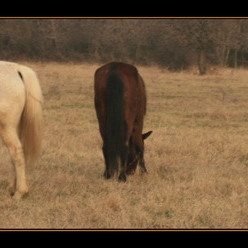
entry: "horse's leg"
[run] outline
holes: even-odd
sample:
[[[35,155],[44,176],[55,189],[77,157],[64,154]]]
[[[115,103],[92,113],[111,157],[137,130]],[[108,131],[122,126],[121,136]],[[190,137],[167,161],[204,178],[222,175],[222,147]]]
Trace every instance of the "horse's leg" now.
[[[128,149],[128,145],[125,144],[122,149],[121,154],[120,160],[121,164],[121,169],[120,174],[118,180],[121,181],[125,182],[126,180],[126,169],[127,165]]]
[[[28,194],[28,186],[26,181],[25,170],[25,162],[23,149],[16,130],[12,128],[8,128],[8,129],[3,130],[2,129],[1,134],[3,141],[7,147],[11,156],[12,166],[13,164],[15,176],[14,177],[14,182],[12,187],[10,187],[10,192],[14,199],[18,199],[27,194]]]
[[[135,146],[136,154],[137,154],[140,168],[140,173],[142,174],[147,173],[147,170],[145,165],[144,156],[144,142],[142,136],[142,132],[140,131],[142,130],[138,131],[139,129],[135,130],[134,128],[135,131],[133,133],[133,141]]]
[[[146,170],[145,162],[143,156],[143,151],[142,154],[141,158],[139,162],[140,170],[141,174],[147,173],[147,168]]]
[[[109,167],[107,155],[107,149],[105,145],[104,144],[102,149],[103,153],[105,162],[105,167],[104,176],[106,179],[110,179],[111,175],[110,177]]]

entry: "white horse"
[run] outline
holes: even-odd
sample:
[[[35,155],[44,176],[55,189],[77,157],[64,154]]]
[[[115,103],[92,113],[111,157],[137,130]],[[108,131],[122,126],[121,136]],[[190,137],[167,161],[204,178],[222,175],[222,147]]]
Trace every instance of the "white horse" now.
[[[31,68],[15,63],[3,61],[0,61],[0,135],[9,152],[14,170],[15,176],[13,184],[9,190],[14,199],[19,199],[23,196],[28,194],[29,189],[27,184],[25,172],[25,166],[34,164],[40,154],[41,149],[42,131],[43,115],[42,117],[43,97],[39,82],[35,72]]]

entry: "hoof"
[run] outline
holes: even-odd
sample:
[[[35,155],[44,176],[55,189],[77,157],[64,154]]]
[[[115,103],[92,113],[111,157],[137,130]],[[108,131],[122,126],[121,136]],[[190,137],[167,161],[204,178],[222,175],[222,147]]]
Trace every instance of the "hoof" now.
[[[147,173],[148,173],[146,168],[145,163],[141,163],[140,166],[140,173],[141,175]]]
[[[15,192],[15,187],[11,186],[13,187],[9,187],[8,192],[9,190],[9,194],[11,195],[12,198],[14,196]]]
[[[18,200],[27,196],[29,192],[27,187],[26,189],[19,191],[21,190],[16,190],[14,186],[13,186],[9,188],[9,192],[11,197],[13,198],[11,199]]]
[[[104,175],[103,175],[105,179],[110,179],[111,177],[108,173],[104,172]]]
[[[141,168],[140,171],[140,173],[141,175],[148,174],[147,170],[145,168]]]
[[[126,182],[126,175],[120,175],[118,179],[119,182]]]
[[[28,192],[23,193],[17,192],[15,192],[15,193],[12,197],[13,200],[18,201],[23,198],[27,196],[28,194]]]

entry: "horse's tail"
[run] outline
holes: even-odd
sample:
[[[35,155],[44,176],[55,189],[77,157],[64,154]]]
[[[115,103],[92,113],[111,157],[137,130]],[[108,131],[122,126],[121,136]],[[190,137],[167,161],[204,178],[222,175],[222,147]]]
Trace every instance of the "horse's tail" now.
[[[27,67],[19,65],[19,74],[23,81],[25,86],[25,104],[20,123],[20,139],[22,143],[24,151],[25,159],[27,165],[31,165],[34,164],[40,154],[41,150],[42,132],[43,114],[42,116],[43,101],[43,97],[39,82],[35,72],[31,69]]]
[[[119,173],[120,166],[120,155],[122,147],[125,143],[125,134],[124,111],[124,86],[122,81],[120,77],[115,70],[112,70],[108,78],[107,83],[107,138],[106,136],[107,142],[107,152],[108,152],[107,156],[109,167],[109,172],[111,177],[112,177]]]

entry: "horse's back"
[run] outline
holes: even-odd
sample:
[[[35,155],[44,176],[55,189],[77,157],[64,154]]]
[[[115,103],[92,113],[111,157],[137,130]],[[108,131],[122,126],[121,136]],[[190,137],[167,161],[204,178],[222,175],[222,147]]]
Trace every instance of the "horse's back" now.
[[[138,72],[135,66],[121,62],[111,62],[102,66],[96,70],[95,74],[95,78],[98,83],[98,78],[101,79],[102,84],[107,79],[110,74],[110,73],[115,71],[119,76],[125,80],[125,78],[131,79],[133,78],[137,78]]]

